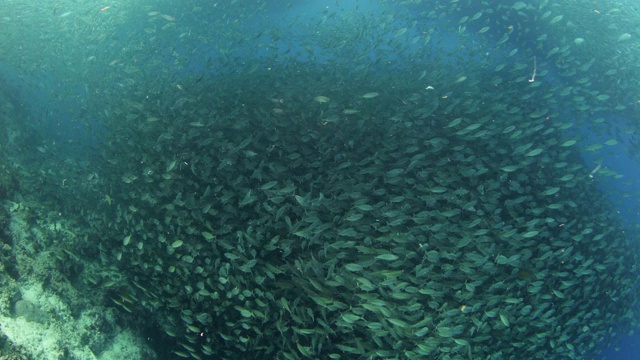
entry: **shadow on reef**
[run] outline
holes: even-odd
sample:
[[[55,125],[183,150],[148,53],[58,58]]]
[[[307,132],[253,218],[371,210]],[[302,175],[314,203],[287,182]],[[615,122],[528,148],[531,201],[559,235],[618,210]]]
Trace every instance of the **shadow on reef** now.
[[[10,164],[8,162],[8,155],[4,151],[0,151],[0,154],[2,158],[0,161],[0,202],[9,199],[18,189],[18,182],[16,178],[11,170]]]
[[[9,228],[10,222],[10,215],[4,207],[0,207],[0,272],[5,272],[12,278],[16,280],[19,278],[19,272],[16,266],[16,262],[12,250],[13,243],[11,233]]]

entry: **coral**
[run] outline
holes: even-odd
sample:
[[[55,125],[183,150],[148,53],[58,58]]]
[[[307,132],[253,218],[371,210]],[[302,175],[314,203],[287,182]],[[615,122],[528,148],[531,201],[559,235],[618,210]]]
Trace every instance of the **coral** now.
[[[81,343],[85,344],[95,353],[101,353],[107,349],[112,341],[117,330],[115,322],[116,317],[112,308],[106,308],[99,306],[89,308],[82,313],[77,322],[82,331]]]
[[[23,348],[16,346],[0,331],[0,360],[29,360],[28,356],[25,352]]]
[[[74,360],[116,359],[156,359],[155,354],[138,338],[134,334],[120,328],[116,323],[116,318],[112,310],[99,307],[87,307],[77,319],[72,316],[72,309],[59,297],[45,290],[37,283],[23,285],[22,292],[23,299],[16,302],[14,309],[16,317],[12,317],[0,315],[0,327],[6,336],[8,342],[23,349],[32,359],[55,360],[69,359]],[[31,320],[47,320],[38,322]]]

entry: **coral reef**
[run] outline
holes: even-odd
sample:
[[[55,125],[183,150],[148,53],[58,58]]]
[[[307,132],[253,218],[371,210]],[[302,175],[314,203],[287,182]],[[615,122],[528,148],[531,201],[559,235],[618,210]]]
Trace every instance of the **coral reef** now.
[[[35,205],[7,202],[5,207],[0,208],[0,222],[1,227],[0,252],[1,263],[0,272],[0,333],[0,360],[16,359],[61,360],[155,359],[156,355],[139,337],[129,329],[127,318],[120,315],[113,309],[102,306],[111,290],[94,285],[90,280],[97,272],[94,264],[85,266],[88,260],[72,252],[70,242],[78,241],[64,219],[55,218]]]

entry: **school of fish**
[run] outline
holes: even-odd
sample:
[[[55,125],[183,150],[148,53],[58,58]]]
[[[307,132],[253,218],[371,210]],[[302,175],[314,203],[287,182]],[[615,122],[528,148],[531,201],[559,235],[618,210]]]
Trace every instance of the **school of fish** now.
[[[623,179],[606,163],[610,148],[637,149],[638,72],[638,14],[630,2],[618,1],[616,5],[538,0],[495,3],[488,1],[387,1],[351,6],[337,0],[315,12],[289,17],[300,5],[294,2],[276,11],[268,1],[195,2],[140,4],[50,2],[45,16],[40,4],[10,0],[1,6],[0,35],[13,51],[2,55],[4,61],[36,77],[45,73],[62,79],[59,92],[81,104],[68,110],[77,125],[96,136],[81,158],[68,156],[49,141],[39,142],[33,156],[13,154],[41,167],[22,181],[22,192],[32,191],[64,214],[85,230],[59,259],[86,264],[77,271],[87,289],[105,294],[105,303],[126,315],[129,322],[151,329],[171,358],[209,359],[586,359],[601,345],[638,327],[639,278],[636,229],[627,227],[601,183],[613,182],[624,192]],[[579,130],[587,128],[607,139],[595,142]],[[596,155],[596,162],[586,161],[583,154]],[[49,106],[53,117],[63,109]]]

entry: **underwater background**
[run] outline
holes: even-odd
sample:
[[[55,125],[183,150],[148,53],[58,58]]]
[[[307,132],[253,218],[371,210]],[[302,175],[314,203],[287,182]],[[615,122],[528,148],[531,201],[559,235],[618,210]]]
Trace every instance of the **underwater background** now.
[[[147,0],[141,1],[2,0],[0,8],[0,359],[640,359],[638,241],[639,207],[640,5],[633,1],[488,1],[460,0],[352,1]]]

